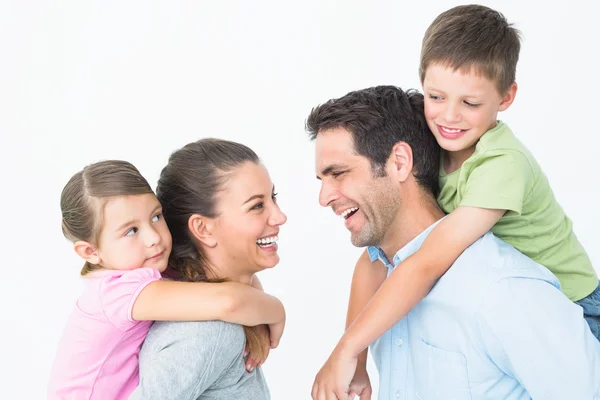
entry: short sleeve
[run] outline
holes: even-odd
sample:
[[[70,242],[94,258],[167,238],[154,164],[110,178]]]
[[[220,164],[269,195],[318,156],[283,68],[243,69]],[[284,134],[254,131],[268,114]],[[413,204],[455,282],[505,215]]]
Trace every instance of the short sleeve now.
[[[105,278],[100,286],[100,299],[104,313],[108,320],[116,327],[124,331],[126,331],[139,322],[132,319],[132,308],[140,292],[149,284],[161,279],[161,275],[159,271],[153,268],[143,268],[123,272],[123,274],[110,276]]]
[[[498,154],[485,154],[477,159],[472,167],[467,180],[462,198],[459,205],[482,208],[507,210],[520,214],[527,197],[533,186],[534,180],[533,171],[526,157],[518,151],[511,151]]]

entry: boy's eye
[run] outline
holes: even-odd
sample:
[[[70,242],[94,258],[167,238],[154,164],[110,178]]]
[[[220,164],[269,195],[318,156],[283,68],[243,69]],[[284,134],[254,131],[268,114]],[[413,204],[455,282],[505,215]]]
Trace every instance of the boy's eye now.
[[[336,178],[345,173],[345,171],[340,171],[342,172],[332,172],[331,175],[335,178]]]
[[[468,101],[464,101],[464,102],[468,107],[475,108],[479,106],[480,106],[480,104],[474,103]]]
[[[125,236],[131,236],[138,232],[138,228],[136,227],[132,227],[132,228],[128,230],[125,234]]]
[[[429,93],[428,97],[433,100],[440,100],[441,98],[441,97],[436,95],[430,94]]]

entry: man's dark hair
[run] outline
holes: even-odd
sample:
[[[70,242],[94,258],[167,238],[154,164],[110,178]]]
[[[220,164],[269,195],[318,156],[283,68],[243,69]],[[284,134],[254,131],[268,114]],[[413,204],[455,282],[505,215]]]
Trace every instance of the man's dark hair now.
[[[404,91],[396,86],[379,86],[351,92],[340,98],[330,100],[325,103],[313,108],[306,122],[306,130],[313,141],[321,131],[338,128],[344,128],[352,134],[355,151],[369,160],[375,176],[385,176],[384,166],[392,151],[393,146],[399,142],[405,142],[411,147],[413,154],[413,174],[420,185],[436,197],[439,192],[438,180],[440,156],[440,148],[426,122],[424,114],[424,99],[422,94],[415,90]]]

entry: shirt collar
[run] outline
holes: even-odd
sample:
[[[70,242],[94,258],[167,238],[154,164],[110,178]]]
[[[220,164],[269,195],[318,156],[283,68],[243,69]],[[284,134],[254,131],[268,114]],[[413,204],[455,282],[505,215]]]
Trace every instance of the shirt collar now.
[[[419,249],[429,234],[438,223],[446,217],[444,217],[435,222],[427,228],[411,241],[396,253],[393,259],[393,266],[388,260],[385,254],[381,248],[376,246],[369,246],[367,250],[371,261],[372,262],[379,260],[387,267],[395,267]]]

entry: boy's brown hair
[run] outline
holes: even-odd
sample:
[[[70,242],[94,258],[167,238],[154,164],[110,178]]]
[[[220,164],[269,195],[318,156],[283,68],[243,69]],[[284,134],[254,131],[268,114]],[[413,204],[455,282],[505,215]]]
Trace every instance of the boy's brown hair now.
[[[448,10],[439,15],[427,29],[423,39],[419,71],[421,83],[424,81],[427,69],[431,64],[438,64],[466,72],[474,68],[476,72],[495,82],[500,94],[504,94],[515,81],[516,70],[520,49],[520,32],[508,23],[504,15],[497,11],[481,5],[461,5]]]

